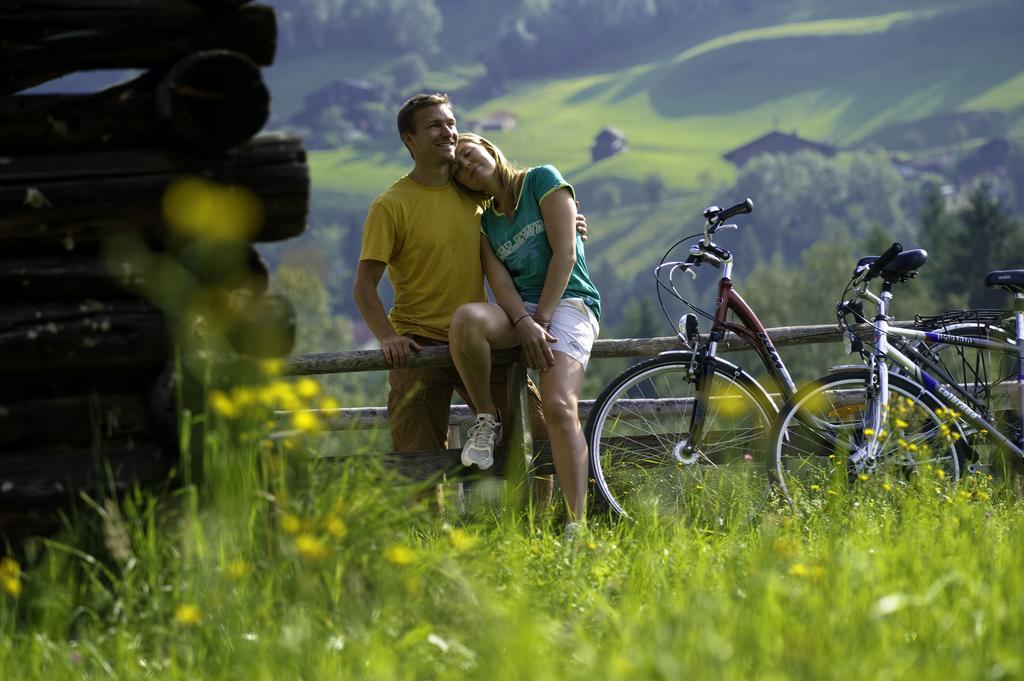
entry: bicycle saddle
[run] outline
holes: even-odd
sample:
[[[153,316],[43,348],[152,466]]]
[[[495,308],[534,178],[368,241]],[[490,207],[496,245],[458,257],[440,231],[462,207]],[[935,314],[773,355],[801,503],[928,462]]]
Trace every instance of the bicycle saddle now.
[[[985,280],[985,285],[990,288],[1002,288],[1014,291],[1024,291],[1024,270],[1016,269],[1018,270],[1001,270],[993,271],[987,274]]]
[[[924,249],[913,249],[903,251],[897,255],[883,268],[882,273],[883,278],[895,277],[917,271],[927,261],[928,255]],[[866,256],[857,261],[857,267],[866,266],[878,260],[880,256]]]

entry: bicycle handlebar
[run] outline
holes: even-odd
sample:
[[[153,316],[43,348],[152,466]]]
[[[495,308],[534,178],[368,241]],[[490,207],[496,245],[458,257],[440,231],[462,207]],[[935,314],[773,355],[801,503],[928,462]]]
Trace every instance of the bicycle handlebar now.
[[[753,203],[750,198],[746,198],[745,200],[725,210],[717,216],[717,222],[721,223],[736,215],[752,213],[753,207]]]
[[[753,207],[753,203],[750,198],[746,198],[745,200],[727,209],[723,209],[718,206],[712,206],[707,208],[703,211],[703,215],[708,223],[710,233],[714,233],[717,227],[733,216],[752,213]]]

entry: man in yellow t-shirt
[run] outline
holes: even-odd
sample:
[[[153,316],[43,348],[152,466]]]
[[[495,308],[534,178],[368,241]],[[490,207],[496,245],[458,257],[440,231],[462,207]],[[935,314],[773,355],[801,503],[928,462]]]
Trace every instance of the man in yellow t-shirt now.
[[[456,121],[447,95],[433,94],[411,97],[398,112],[398,130],[415,163],[413,169],[373,201],[365,221],[361,253],[355,276],[354,298],[363,318],[380,343],[385,359],[393,368],[389,373],[388,411],[394,452],[445,449],[450,405],[453,390],[469,401],[455,368],[406,368],[408,357],[426,345],[447,345],[450,320],[456,309],[464,303],[486,301],[480,257],[480,210],[476,204],[456,190],[448,179],[457,139]],[[508,403],[504,367],[498,367],[492,378],[492,390],[500,414]],[[395,294],[391,313],[387,315],[377,289],[385,270]],[[533,428],[543,428],[539,397],[533,390],[530,419]]]

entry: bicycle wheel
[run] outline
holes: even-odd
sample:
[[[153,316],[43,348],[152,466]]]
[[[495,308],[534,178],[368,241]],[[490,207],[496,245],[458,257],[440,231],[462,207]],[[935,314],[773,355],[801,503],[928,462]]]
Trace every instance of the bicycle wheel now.
[[[1017,391],[1016,357],[1007,351],[965,347],[951,344],[915,342],[914,347],[947,371],[966,393],[977,400],[976,407],[991,420],[1012,440],[1017,441],[1020,420],[1017,415],[1015,395]],[[981,435],[971,426],[963,424],[967,445],[964,452],[967,462],[967,470],[990,472],[1002,458],[999,450],[992,440]],[[992,340],[1005,343],[1015,343],[1014,338],[1004,329],[990,324],[962,322],[935,327],[935,331],[964,338]]]
[[[595,402],[587,421],[586,430],[591,470],[598,498],[616,515],[639,518],[649,514],[719,518],[744,495],[763,495],[768,485],[765,461],[768,430],[777,409],[762,387],[741,369],[720,359],[712,359],[713,371],[701,443],[689,441],[696,388],[693,353],[683,352],[662,356],[633,366],[608,385]]]
[[[889,409],[879,433],[867,429],[870,371],[865,367],[840,371],[805,386],[783,406],[771,432],[772,475],[784,494],[791,500],[827,488],[839,476],[848,480],[864,475],[883,475],[903,479],[927,464],[941,470],[940,475],[953,482],[959,478],[963,435],[959,426],[940,401],[923,386],[894,373],[889,376]]]

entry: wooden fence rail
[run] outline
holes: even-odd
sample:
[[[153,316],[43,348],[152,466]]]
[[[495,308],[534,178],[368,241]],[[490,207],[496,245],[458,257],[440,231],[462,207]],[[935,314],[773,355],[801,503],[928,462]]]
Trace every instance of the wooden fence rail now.
[[[383,370],[390,369],[379,350],[367,350],[308,354],[293,356],[286,361],[283,370],[286,375],[312,375]],[[628,339],[599,339],[594,343],[591,358],[632,357],[653,356],[663,352],[683,349],[678,337],[667,337]],[[836,342],[843,336],[836,324],[825,324],[774,328],[767,331],[775,346],[803,345]],[[410,359],[408,366],[418,368],[452,366],[447,347],[427,347]],[[720,353],[750,349],[745,340],[729,332],[718,346]],[[496,363],[510,363],[518,360],[518,349],[493,352],[493,358]],[[865,339],[872,333],[870,325],[861,325],[857,330]],[[913,322],[894,322],[900,326],[912,326]]]
[[[517,409],[512,408],[513,435],[507,448],[499,448],[495,454],[495,467],[485,475],[514,479],[519,477],[553,472],[548,443],[542,440],[534,442]],[[379,350],[368,350],[295,355],[284,361],[283,374],[293,376],[360,372],[390,369]],[[459,449],[384,454],[385,463],[404,476],[418,480],[439,479],[443,475],[449,479],[459,479],[470,474],[459,462]],[[679,339],[672,337],[597,340],[592,350],[592,358],[612,358],[653,356],[663,352],[684,349]],[[376,429],[387,426],[387,411],[383,406],[312,411],[322,418],[327,431]],[[782,327],[767,330],[775,346],[804,345],[837,342],[843,334],[835,324]],[[417,368],[451,366],[451,358],[446,347],[427,347],[410,359],[408,366]],[[493,352],[492,359],[497,364],[508,364],[513,375],[522,376],[526,372],[519,363],[519,351],[514,349]],[[733,334],[727,334],[718,346],[721,353],[750,349],[745,340]],[[466,405],[452,405],[450,423],[454,427],[473,421],[473,414]],[[278,431],[272,437],[283,438],[295,435],[289,428],[293,412],[276,412]],[[593,399],[580,402],[580,418],[584,421],[593,405]],[[525,399],[525,387],[520,387],[510,402],[515,406]],[[868,324],[856,328],[861,337],[868,338],[873,330]],[[679,405],[643,405],[648,408],[686,408],[678,399]],[[895,322],[901,326],[911,326],[913,322]]]

